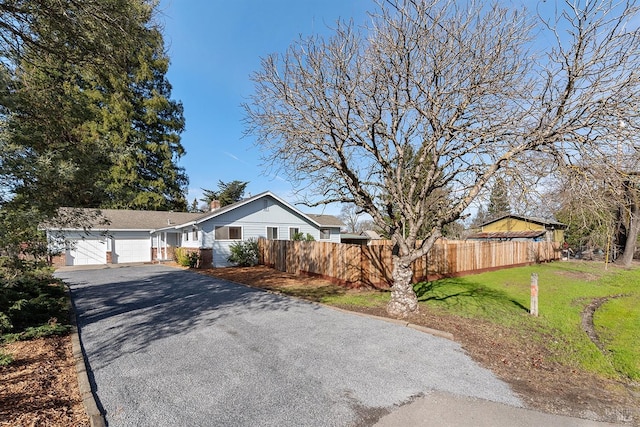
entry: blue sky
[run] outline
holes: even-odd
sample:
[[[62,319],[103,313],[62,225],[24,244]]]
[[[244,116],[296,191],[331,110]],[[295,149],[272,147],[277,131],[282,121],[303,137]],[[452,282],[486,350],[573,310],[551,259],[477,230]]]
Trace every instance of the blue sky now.
[[[273,53],[282,53],[301,36],[328,35],[339,18],[361,23],[367,19],[367,11],[376,8],[374,0],[161,0],[157,19],[164,28],[165,43],[171,62],[167,77],[173,87],[172,98],[183,103],[187,129],[182,135],[182,141],[187,153],[180,161],[190,179],[188,198],[189,203],[202,196],[202,188],[217,189],[217,181],[229,182],[234,180],[249,181],[247,195],[270,190],[291,203],[298,201],[289,182],[280,177],[266,176],[252,137],[243,137],[243,112],[241,105],[254,91],[249,75],[259,70],[261,58]],[[556,6],[555,1],[501,0],[504,4],[519,8],[526,6],[530,12],[553,13]],[[338,214],[341,206],[329,206],[323,213]],[[323,209],[300,206],[301,210],[320,213]],[[550,42],[541,36],[539,42]]]
[[[273,53],[282,53],[301,35],[328,34],[338,18],[353,19],[357,23],[367,18],[366,11],[373,8],[374,2],[363,0],[161,0],[158,19],[164,27],[164,36],[171,63],[167,76],[173,88],[172,98],[183,103],[187,129],[182,135],[182,143],[188,153],[180,161],[190,179],[188,201],[202,197],[201,188],[216,189],[219,180],[226,182],[235,180],[248,181],[247,193],[255,194],[269,189],[293,204],[297,201],[290,184],[281,178],[265,176],[260,160],[260,154],[253,145],[253,139],[243,136],[243,112],[240,106],[254,90],[249,75],[260,68],[260,58]],[[339,213],[339,206],[326,208],[325,213]],[[305,211],[319,212],[319,208],[299,207]]]

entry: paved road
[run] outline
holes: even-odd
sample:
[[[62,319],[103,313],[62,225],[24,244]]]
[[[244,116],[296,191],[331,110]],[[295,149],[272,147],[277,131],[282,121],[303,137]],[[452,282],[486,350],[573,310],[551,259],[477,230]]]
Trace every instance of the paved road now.
[[[517,406],[522,404],[506,385],[466,356],[457,343],[383,321],[349,314],[313,304],[260,291],[191,272],[159,266],[138,266],[74,271],[58,271],[56,275],[71,284],[72,295],[78,315],[81,339],[87,355],[99,402],[110,426],[370,426],[403,404],[435,392]]]

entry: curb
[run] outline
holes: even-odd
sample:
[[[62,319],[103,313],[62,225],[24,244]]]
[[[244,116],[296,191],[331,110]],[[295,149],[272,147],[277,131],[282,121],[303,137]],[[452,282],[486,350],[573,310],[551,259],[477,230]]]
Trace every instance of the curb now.
[[[88,375],[84,356],[81,345],[77,326],[75,309],[72,303],[70,305],[70,318],[72,326],[71,339],[73,356],[75,361],[79,389],[85,411],[89,419],[90,427],[106,427],[106,421],[99,409],[92,390]],[[70,291],[67,286],[69,298],[71,302],[71,296]]]
[[[352,311],[332,306],[318,303],[320,305],[339,311],[346,313],[353,314],[363,317],[366,317],[406,327],[425,333],[450,340],[455,341],[453,334],[447,332],[434,329],[419,325],[413,324],[403,320],[391,318],[383,317],[355,311]]]

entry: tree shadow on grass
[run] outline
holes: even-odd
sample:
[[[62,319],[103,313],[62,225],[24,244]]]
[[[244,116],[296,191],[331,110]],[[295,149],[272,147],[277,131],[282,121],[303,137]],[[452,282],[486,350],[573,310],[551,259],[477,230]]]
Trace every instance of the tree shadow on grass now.
[[[315,302],[322,302],[326,297],[339,296],[346,294],[346,288],[334,285],[326,285],[328,286],[308,287],[289,287],[277,288],[277,292],[290,296],[296,297]]]
[[[430,302],[449,309],[458,310],[463,307],[469,310],[490,313],[510,311],[520,311],[529,312],[529,308],[524,305],[503,291],[495,289],[491,289],[477,283],[459,278],[448,278],[435,281],[418,283],[413,286],[420,302]]]

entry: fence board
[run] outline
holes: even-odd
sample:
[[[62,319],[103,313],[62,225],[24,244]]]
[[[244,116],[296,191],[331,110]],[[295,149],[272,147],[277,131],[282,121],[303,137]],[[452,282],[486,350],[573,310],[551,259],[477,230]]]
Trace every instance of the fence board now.
[[[392,259],[392,245],[388,242],[364,246],[322,242],[306,242],[259,239],[260,263],[282,271],[295,274],[305,274],[321,276],[336,283],[351,286],[369,286],[385,288],[390,286],[393,266]],[[427,255],[416,260],[412,265],[415,282],[492,270],[511,266],[556,260],[560,258],[559,248],[551,242],[481,241],[456,241],[442,240],[437,242]]]

